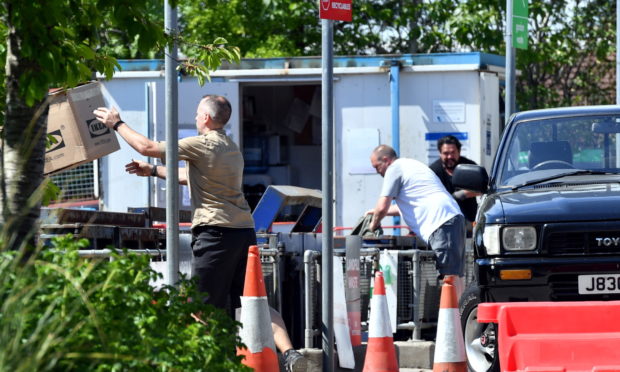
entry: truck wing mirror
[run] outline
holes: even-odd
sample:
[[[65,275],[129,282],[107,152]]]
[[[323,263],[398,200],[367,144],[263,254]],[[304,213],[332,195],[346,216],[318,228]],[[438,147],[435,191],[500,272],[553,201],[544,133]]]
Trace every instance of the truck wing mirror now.
[[[479,165],[469,164],[460,164],[455,169],[452,178],[452,183],[454,187],[483,193],[487,192],[489,178],[485,169]]]

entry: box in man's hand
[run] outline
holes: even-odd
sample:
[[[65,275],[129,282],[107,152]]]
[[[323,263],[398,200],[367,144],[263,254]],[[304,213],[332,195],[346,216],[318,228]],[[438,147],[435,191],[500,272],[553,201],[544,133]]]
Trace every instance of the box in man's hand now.
[[[47,133],[56,140],[46,151],[44,173],[48,174],[72,168],[84,163],[100,158],[119,149],[119,144],[114,132],[96,119],[93,112],[96,108],[105,106],[99,83],[90,83],[72,89],[53,94],[49,110],[47,125]]]

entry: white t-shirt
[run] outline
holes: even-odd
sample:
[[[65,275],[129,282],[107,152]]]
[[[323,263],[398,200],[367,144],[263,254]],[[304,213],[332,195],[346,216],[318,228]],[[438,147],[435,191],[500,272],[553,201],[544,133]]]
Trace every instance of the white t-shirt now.
[[[454,198],[447,191],[437,176],[428,166],[414,159],[398,158],[388,168],[385,173],[381,196],[394,198],[404,220],[409,227],[426,242],[435,230],[452,217],[462,214]]]

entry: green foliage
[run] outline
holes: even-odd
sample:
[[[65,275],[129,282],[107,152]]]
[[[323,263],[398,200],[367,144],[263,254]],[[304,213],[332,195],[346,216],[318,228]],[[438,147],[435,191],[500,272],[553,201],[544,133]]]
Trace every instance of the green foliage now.
[[[215,0],[182,1],[179,5],[179,23],[182,35],[188,40],[194,40],[196,44],[207,44],[223,34],[230,44],[238,46],[243,53],[243,57],[290,56],[301,55],[320,47],[320,29],[318,21],[318,12],[317,3],[310,1],[266,0],[231,0],[227,1]],[[193,45],[180,44],[182,51],[189,56],[196,57],[200,56],[200,49]]]
[[[166,41],[163,28],[158,22],[149,18],[146,6],[148,0],[137,0],[130,3],[117,0],[61,0],[41,2],[29,2],[6,0],[2,18],[14,33],[17,44],[11,57],[27,68],[23,69],[19,77],[20,92],[26,103],[31,106],[45,97],[50,87],[70,87],[91,79],[94,71],[103,72],[109,79],[118,65],[115,59],[100,48],[100,36],[104,30],[124,29],[131,36],[140,37],[138,45],[141,50],[151,49]]]
[[[520,109],[593,104],[612,104],[614,99],[613,75],[614,67],[615,13],[614,2],[603,0],[574,1],[566,0],[539,0],[530,2],[530,41],[528,50],[517,52],[517,68],[523,73],[517,81],[517,98]]]
[[[517,67],[522,73],[518,80],[517,101],[520,109],[581,104],[604,104],[612,102],[614,93],[613,82],[615,2],[607,0],[530,0],[530,49],[517,51]],[[334,22],[334,53],[344,55],[480,51],[505,55],[504,31],[506,13],[505,1],[491,0],[464,1],[460,0],[407,1],[395,0],[353,1],[353,22]],[[321,32],[317,1],[297,0],[202,0],[184,2],[180,8],[182,33],[201,43],[214,39],[216,34],[225,35],[230,44],[240,46],[244,57],[275,57],[317,55],[321,54]],[[188,56],[196,56],[196,50],[190,47],[182,49]]]
[[[183,280],[179,288],[168,287],[155,291],[149,283],[159,275],[149,268],[148,257],[124,253],[113,253],[113,261],[78,258],[78,249],[87,247],[89,242],[68,236],[54,240],[53,247],[31,255],[27,260],[16,251],[0,253],[0,371],[242,371],[248,369],[241,365],[235,349],[241,343],[237,336],[237,324],[221,311],[190,299],[199,297],[193,283]],[[203,322],[194,321],[191,314],[199,314]]]
[[[15,237],[10,244],[16,246],[33,235],[26,232],[36,223],[40,199],[30,198],[35,190],[41,192],[45,146],[42,140],[46,126],[47,104],[46,97],[50,88],[70,88],[95,78],[96,73],[102,73],[108,80],[119,67],[116,57],[143,57],[162,56],[166,46],[178,38],[165,33],[161,16],[164,3],[160,0],[53,0],[40,1],[3,0],[0,6],[0,34],[5,42],[0,44],[0,55],[5,61],[5,67],[0,74],[0,138],[0,222],[8,235]],[[220,66],[222,58],[237,63],[240,54],[238,48],[226,46],[224,39],[203,47],[198,55],[201,60],[193,60],[187,71],[197,74],[202,84],[209,72]],[[48,187],[42,196],[49,197],[54,191]]]
[[[130,29],[124,29],[120,27],[105,26],[100,28],[98,34],[100,50],[106,54],[114,57],[118,59],[145,59],[164,58],[164,53],[163,49],[159,48],[150,49],[141,47],[141,39],[144,43],[144,37],[132,34]],[[164,2],[161,0],[147,0],[144,5],[144,17],[147,17],[159,26],[163,27],[164,13]]]
[[[239,63],[241,58],[239,47],[227,47],[226,44],[228,43],[226,39],[219,37],[212,44],[202,45],[192,45],[195,50],[196,58],[190,58],[183,62],[178,68],[193,76],[196,76],[200,85],[205,84],[205,78],[210,81],[210,72],[214,71],[221,66],[222,61],[226,60],[231,63]],[[181,38],[180,40],[183,45],[191,45],[188,43],[184,42]]]
[[[62,190],[49,178],[46,178],[41,186],[42,188],[41,203],[44,207],[48,205],[54,201],[58,200]]]
[[[21,52],[35,67],[19,80],[29,104],[42,97],[49,86],[72,86],[91,77],[93,71],[99,71],[110,77],[117,64],[115,58],[150,58],[163,56],[163,47],[170,39],[163,33],[163,2],[159,0],[137,0],[128,5],[124,0],[48,0],[44,5],[14,0],[6,2],[0,13],[4,18],[9,5],[16,11],[12,18],[23,39]],[[606,0],[530,0],[530,49],[517,51],[517,66],[524,73],[519,80],[518,102],[521,109],[561,105],[611,103],[613,88],[605,82],[614,77],[608,72],[613,70],[614,2]],[[321,54],[321,31],[317,2],[302,0],[193,0],[179,2],[181,34],[177,39],[183,52],[191,58],[181,67],[204,82],[210,72],[219,67],[222,60],[237,62],[239,57],[277,57]],[[504,54],[503,30],[505,22],[505,2],[494,0],[463,1],[459,0],[412,1],[388,0],[373,0],[354,3],[353,22],[334,22],[334,52],[342,55],[476,51]],[[5,21],[0,27],[1,35],[6,35]],[[224,35],[226,43],[217,40]],[[1,56],[6,48],[2,45],[0,51]]]
[[[167,44],[180,38],[165,33],[163,22],[163,1],[135,0],[128,2],[124,0],[57,0],[42,2],[26,2],[19,0],[4,0],[4,7],[0,7],[0,17],[4,21],[0,33],[8,26],[14,30],[20,46],[12,52],[26,67],[18,78],[21,94],[29,106],[41,101],[46,95],[50,87],[72,87],[92,79],[95,72],[102,73],[108,80],[112,77],[114,70],[120,68],[116,58],[145,58],[162,57]],[[196,52],[188,71],[197,73],[201,81],[221,64],[221,60],[225,59],[234,63],[238,62],[240,53],[238,48],[228,46],[225,40],[214,37],[215,42],[205,45],[191,44]]]

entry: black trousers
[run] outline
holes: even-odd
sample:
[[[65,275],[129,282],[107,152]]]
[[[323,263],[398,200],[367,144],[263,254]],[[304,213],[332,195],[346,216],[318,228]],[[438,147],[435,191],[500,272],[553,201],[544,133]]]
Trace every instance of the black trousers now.
[[[198,290],[204,293],[203,302],[228,311],[234,319],[234,310],[240,306],[240,297],[243,291],[249,245],[256,245],[256,234],[253,228],[242,229],[213,226],[197,226],[192,230],[193,272],[198,278]]]

